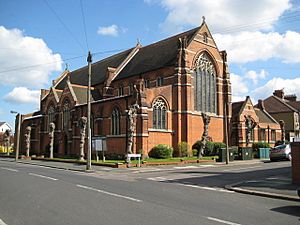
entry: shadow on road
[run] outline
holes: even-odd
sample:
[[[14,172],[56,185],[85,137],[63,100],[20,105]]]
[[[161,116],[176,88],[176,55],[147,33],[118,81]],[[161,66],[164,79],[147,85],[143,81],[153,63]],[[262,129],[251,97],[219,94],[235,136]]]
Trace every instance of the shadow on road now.
[[[280,207],[271,209],[271,211],[273,211],[289,215],[297,217],[299,217],[299,222],[300,220],[300,206],[283,206],[285,207]]]

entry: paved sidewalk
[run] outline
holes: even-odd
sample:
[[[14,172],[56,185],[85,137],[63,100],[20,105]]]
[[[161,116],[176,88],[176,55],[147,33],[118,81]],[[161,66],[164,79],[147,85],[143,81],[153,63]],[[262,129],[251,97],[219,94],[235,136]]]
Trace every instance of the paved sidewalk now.
[[[33,160],[20,159],[16,162],[18,163],[35,165],[53,168],[60,169],[76,171],[85,172],[86,170],[86,165],[82,164],[73,163],[57,162],[53,161]],[[119,169],[101,166],[94,166],[93,164],[92,169],[95,171],[104,171],[121,170]],[[15,162],[15,160],[11,158],[0,158],[1,161],[4,161]]]
[[[300,185],[292,184],[291,173],[283,174],[279,176],[270,177],[262,180],[251,180],[243,182],[236,183],[231,185],[228,185],[224,188],[246,194],[256,195],[266,197],[281,199],[295,201],[300,201],[300,199],[297,193],[297,189],[299,189]]]

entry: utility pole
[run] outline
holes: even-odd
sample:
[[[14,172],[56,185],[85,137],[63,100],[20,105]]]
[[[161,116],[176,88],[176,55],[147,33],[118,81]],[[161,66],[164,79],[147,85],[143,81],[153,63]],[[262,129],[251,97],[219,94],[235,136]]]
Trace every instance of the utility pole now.
[[[91,166],[91,70],[92,56],[89,50],[87,59],[88,65],[88,84],[87,103],[87,128],[88,132],[87,143],[88,148],[87,151],[87,161],[86,170],[89,171],[92,169]]]
[[[224,103],[224,111],[225,127],[225,133],[226,149],[226,164],[229,164],[229,151],[228,144],[229,146],[228,141],[228,119],[227,115],[228,103],[226,100]]]

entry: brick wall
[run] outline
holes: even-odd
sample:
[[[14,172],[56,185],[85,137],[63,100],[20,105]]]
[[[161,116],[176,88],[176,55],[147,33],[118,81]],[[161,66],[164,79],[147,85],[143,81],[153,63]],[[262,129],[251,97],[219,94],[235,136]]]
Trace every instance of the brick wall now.
[[[292,144],[291,142],[292,158],[292,182],[295,184],[300,184],[300,142],[293,142]]]

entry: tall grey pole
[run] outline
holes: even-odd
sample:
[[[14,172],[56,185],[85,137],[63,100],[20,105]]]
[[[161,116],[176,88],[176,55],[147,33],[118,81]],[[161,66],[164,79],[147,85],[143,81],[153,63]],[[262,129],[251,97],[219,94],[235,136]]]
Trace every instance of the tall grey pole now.
[[[225,100],[224,105],[224,110],[225,126],[225,133],[226,149],[226,164],[229,164],[229,155],[228,140],[228,119],[227,114],[228,104]]]
[[[21,123],[21,117],[22,117],[20,113],[17,114],[18,119],[18,123],[17,134],[17,139],[16,148],[15,161],[17,161],[19,156],[20,141],[20,137]]]
[[[87,59],[88,65],[88,84],[87,103],[87,131],[88,129],[87,145],[88,149],[87,154],[87,161],[86,170],[91,170],[91,123],[90,125],[91,121],[91,70],[92,56],[90,52],[89,50]]]

